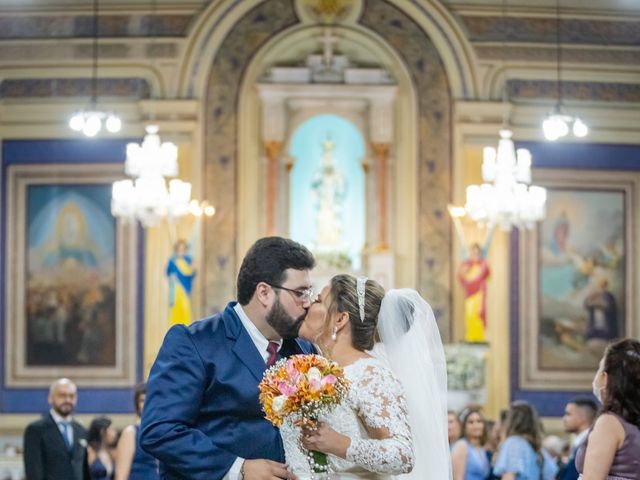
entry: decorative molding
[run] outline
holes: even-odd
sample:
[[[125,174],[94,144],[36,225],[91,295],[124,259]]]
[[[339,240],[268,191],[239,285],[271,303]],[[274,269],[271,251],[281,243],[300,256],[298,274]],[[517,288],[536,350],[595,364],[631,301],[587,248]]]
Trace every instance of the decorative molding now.
[[[88,78],[48,78],[42,79],[15,78],[6,79],[0,83],[0,98],[56,97],[87,97],[91,95],[92,89],[92,80]],[[104,78],[97,81],[97,97],[122,97],[138,99],[150,97],[150,87],[146,79],[136,78]]]
[[[93,15],[31,15],[25,16],[7,15],[0,17],[0,40],[17,39],[56,38],[60,39],[93,37]],[[98,23],[99,37],[148,37],[152,31],[155,37],[180,36],[186,36],[188,28],[192,21],[194,15],[146,15],[135,14],[131,15],[100,15]]]
[[[567,99],[585,101],[618,102],[640,102],[640,84],[611,83],[589,82],[563,81],[561,85],[562,98]],[[557,98],[558,90],[558,82],[545,80],[527,80],[513,79],[507,81],[507,90],[509,98],[530,98],[534,99],[545,98]]]
[[[552,17],[546,18],[524,17],[512,17],[473,15],[464,15],[459,17],[467,31],[468,37],[471,42],[482,41],[494,41],[517,42],[556,43],[556,19]],[[589,20],[570,18],[561,18],[560,43],[623,45],[636,46],[640,43],[640,23],[636,21]]]
[[[509,44],[504,46],[500,45],[494,45],[474,44],[474,49],[479,59],[484,61],[489,60],[500,62],[507,61],[548,62],[555,65],[557,58],[557,48],[544,45],[529,45]],[[633,49],[617,49],[609,47],[604,48],[592,46],[592,48],[586,47],[571,47],[563,48],[561,60],[565,63],[579,63],[607,65],[623,65],[627,67],[640,64],[640,53],[637,48]]]

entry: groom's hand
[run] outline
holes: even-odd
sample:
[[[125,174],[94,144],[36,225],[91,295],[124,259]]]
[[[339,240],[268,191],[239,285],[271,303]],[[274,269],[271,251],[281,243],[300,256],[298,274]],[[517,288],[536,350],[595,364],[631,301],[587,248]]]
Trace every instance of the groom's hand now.
[[[268,460],[258,459],[256,460],[245,460],[242,469],[243,474],[242,479],[245,480],[272,480],[276,479],[293,480],[299,480],[293,473],[288,471],[286,465],[284,464]]]

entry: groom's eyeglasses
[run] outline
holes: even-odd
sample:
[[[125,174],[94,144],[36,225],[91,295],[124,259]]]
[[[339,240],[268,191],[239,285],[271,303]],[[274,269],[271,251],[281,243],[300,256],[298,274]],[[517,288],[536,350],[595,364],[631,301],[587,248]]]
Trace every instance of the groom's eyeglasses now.
[[[315,293],[313,288],[300,289],[300,290],[296,289],[292,289],[285,287],[277,285],[273,285],[266,282],[264,282],[273,288],[278,289],[284,290],[291,293],[298,302],[303,303],[308,300],[311,304],[315,299]]]

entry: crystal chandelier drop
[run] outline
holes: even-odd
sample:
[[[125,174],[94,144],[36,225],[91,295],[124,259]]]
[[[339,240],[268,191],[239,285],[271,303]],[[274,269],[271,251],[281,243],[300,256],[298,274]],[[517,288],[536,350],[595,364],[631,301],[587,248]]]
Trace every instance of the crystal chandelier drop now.
[[[93,23],[93,42],[92,65],[92,92],[89,107],[73,114],[69,121],[69,127],[75,131],[81,132],[88,137],[94,137],[102,130],[103,124],[107,131],[111,133],[116,133],[120,131],[122,126],[121,120],[115,113],[101,110],[97,108],[98,58],[98,0],[94,0]]]
[[[163,218],[176,219],[188,213],[196,214],[198,202],[191,202],[191,184],[175,178],[169,180],[167,189],[166,178],[176,177],[178,173],[177,146],[169,141],[161,143],[157,126],[151,125],[146,128],[147,133],[141,145],[134,143],[128,144],[126,150],[125,173],[132,178],[113,182],[111,213],[128,221],[138,220],[146,227],[157,225]]]
[[[563,107],[562,98],[561,61],[560,28],[559,0],[556,0],[556,45],[557,77],[556,81],[557,91],[557,102],[553,111],[547,114],[542,124],[543,133],[545,138],[550,141],[554,141],[566,136],[571,132],[576,137],[581,138],[587,136],[589,132],[589,128],[579,117],[570,115],[565,112]]]
[[[482,175],[484,183],[480,185],[469,185],[466,190],[466,203],[464,210],[473,220],[483,223],[500,226],[504,230],[509,231],[514,226],[518,228],[533,228],[535,222],[545,217],[546,189],[535,185],[531,185],[531,154],[527,149],[521,149],[515,150],[511,131],[503,128],[500,132],[500,138],[497,151],[492,147],[485,147],[483,154]]]

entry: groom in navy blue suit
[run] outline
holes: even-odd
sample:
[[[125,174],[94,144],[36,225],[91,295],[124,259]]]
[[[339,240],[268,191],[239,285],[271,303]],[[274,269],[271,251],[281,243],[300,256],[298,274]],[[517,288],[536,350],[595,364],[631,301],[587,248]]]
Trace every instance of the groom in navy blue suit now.
[[[242,263],[237,280],[238,302],[230,302],[223,312],[187,326],[177,324],[168,331],[149,376],[147,394],[142,420],[140,441],[141,447],[160,461],[161,477],[165,479],[223,480],[296,479],[284,463],[284,450],[278,429],[265,420],[258,398],[258,385],[266,368],[279,358],[302,353],[315,353],[311,344],[296,337],[313,297],[309,275],[315,264],[312,254],[303,246],[291,240],[277,237],[259,239],[249,250]]]

